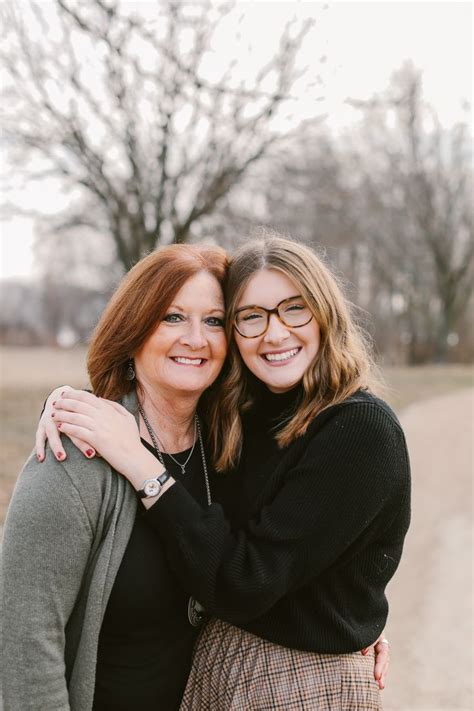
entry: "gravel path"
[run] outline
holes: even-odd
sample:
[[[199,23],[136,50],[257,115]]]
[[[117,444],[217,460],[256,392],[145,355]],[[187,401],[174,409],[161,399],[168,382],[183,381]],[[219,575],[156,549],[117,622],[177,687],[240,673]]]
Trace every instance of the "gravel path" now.
[[[472,512],[473,440],[474,390],[465,390],[410,406],[402,413],[401,420],[406,433],[411,459],[413,482],[413,515],[402,562],[396,577],[388,590],[390,605],[389,623],[386,631],[392,645],[391,666],[384,696],[384,711],[469,711],[473,710],[473,628],[472,621],[473,545]]]

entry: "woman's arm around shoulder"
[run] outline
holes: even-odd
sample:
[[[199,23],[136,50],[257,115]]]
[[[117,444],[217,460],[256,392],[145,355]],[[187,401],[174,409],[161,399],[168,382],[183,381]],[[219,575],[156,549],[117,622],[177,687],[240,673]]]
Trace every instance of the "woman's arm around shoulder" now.
[[[249,609],[256,618],[291,590],[315,578],[338,560],[371,525],[388,525],[400,516],[398,537],[402,542],[409,520],[409,464],[403,432],[389,410],[374,402],[353,402],[334,410],[321,427],[316,426],[286,452],[282,452],[281,475],[274,477],[277,482],[265,497],[260,509],[243,528],[233,532],[221,507],[215,504],[203,510],[178,482],[149,509],[147,519],[159,533],[169,552],[169,558],[183,582],[210,612],[236,622],[249,619]]]
[[[67,396],[68,392],[72,391],[72,387],[68,385],[64,385],[56,388],[49,394],[45,402],[40,417],[35,435],[35,449],[37,460],[40,462],[44,461],[47,442],[58,462],[66,459],[67,454],[54,419],[54,406],[60,401],[62,397]],[[74,437],[69,437],[74,445],[89,459],[95,456],[96,452],[88,443]]]

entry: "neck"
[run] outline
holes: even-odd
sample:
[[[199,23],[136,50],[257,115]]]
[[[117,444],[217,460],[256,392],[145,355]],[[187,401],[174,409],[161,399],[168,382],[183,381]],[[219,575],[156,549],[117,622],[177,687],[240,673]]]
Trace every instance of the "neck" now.
[[[194,419],[199,397],[195,396],[180,396],[175,393],[171,393],[143,390],[138,398],[153,429],[161,441],[165,450],[172,453],[182,451],[191,447],[194,440],[194,432],[195,428]],[[151,444],[153,444],[144,423],[140,423],[141,436]]]

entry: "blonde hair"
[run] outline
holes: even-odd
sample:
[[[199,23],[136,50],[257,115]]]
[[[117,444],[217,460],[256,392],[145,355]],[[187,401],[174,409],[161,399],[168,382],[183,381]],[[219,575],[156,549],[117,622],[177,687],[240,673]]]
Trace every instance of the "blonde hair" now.
[[[250,409],[255,401],[259,380],[244,366],[233,336],[233,320],[242,294],[251,278],[262,269],[274,269],[280,271],[293,281],[314,315],[320,330],[320,347],[313,362],[302,377],[303,394],[297,410],[276,434],[276,439],[280,447],[286,447],[305,433],[312,420],[323,410],[344,400],[360,388],[380,390],[381,382],[371,358],[368,339],[355,324],[351,314],[351,306],[345,298],[335,277],[319,257],[308,247],[295,241],[284,238],[274,232],[268,233],[264,237],[247,243],[231,258],[226,287],[227,333],[230,347],[226,372],[222,380],[218,398],[211,410],[210,431],[217,469],[221,471],[237,466],[241,452],[242,432],[241,412]]]

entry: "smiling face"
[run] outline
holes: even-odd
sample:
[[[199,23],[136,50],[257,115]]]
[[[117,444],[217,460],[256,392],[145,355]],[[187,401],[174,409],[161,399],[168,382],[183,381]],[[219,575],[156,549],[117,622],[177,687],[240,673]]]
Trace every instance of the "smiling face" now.
[[[306,370],[313,362],[318,352],[320,343],[320,329],[315,317],[304,326],[297,328],[288,327],[281,322],[276,314],[271,314],[267,331],[263,335],[253,338],[245,338],[234,329],[234,337],[242,358],[249,370],[273,392],[280,393],[289,390],[300,382]],[[251,277],[240,298],[237,309],[241,309],[248,306],[260,306],[271,311],[284,300],[301,295],[300,290],[290,278],[278,270],[269,268],[258,271]]]
[[[153,392],[154,388],[172,395],[194,395],[198,398],[216,379],[223,365],[226,356],[227,348],[224,326],[224,300],[220,284],[214,276],[204,271],[189,278],[174,298],[164,317],[153,332],[134,356],[135,368],[138,380],[146,390]]]

